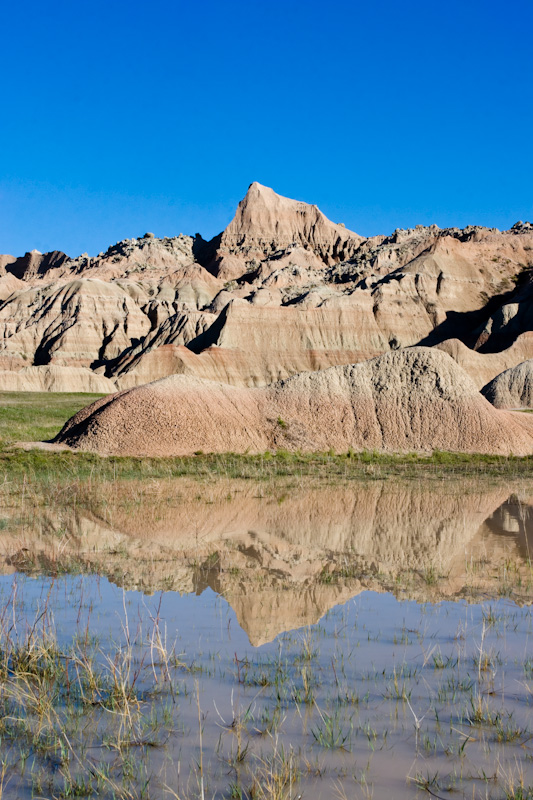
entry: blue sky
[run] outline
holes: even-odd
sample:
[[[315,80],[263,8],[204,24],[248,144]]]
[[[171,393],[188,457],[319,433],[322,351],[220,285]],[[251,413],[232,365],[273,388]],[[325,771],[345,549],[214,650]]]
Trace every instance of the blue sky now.
[[[154,0],[149,4],[136,0],[11,2],[1,7],[2,51],[0,130],[0,251],[17,255],[31,249],[97,253],[118,240],[152,231],[157,235],[200,232],[207,238],[225,228],[250,182],[257,180],[285,195],[317,204],[329,217],[364,235],[390,232],[395,228],[435,222],[442,227],[474,223],[507,228],[518,219],[533,219],[533,1],[452,0],[442,3],[379,0],[375,2],[211,1]]]

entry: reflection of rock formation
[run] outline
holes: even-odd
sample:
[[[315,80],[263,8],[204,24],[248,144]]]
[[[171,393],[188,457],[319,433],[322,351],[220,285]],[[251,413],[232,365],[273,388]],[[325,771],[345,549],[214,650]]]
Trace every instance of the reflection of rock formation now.
[[[463,592],[466,583],[465,566],[469,558],[494,554],[526,559],[533,545],[533,511],[530,505],[520,505],[507,486],[492,486],[483,491],[473,485],[389,484],[379,481],[333,488],[291,490],[286,496],[259,496],[258,485],[222,483],[213,485],[169,483],[148,488],[132,484],[122,487],[122,494],[105,503],[105,519],[77,510],[41,509],[32,526],[6,522],[2,536],[5,570],[52,573],[71,568],[95,571],[120,584],[145,591],[166,590],[201,593],[208,586],[226,597],[254,645],[273,639],[280,632],[317,621],[328,609],[365,589],[392,590],[421,599],[435,599]],[[428,570],[447,577],[436,583],[424,580]]]
[[[485,539],[493,538],[495,543],[502,547],[507,543],[512,543],[520,558],[527,562],[531,561],[533,557],[533,505],[520,499],[517,495],[513,494],[490,516],[485,520],[480,531]]]

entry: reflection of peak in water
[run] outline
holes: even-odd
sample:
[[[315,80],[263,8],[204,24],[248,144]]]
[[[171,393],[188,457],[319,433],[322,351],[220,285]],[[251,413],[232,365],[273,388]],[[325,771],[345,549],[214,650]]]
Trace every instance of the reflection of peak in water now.
[[[408,570],[423,570],[429,566],[449,576],[445,588],[419,584],[410,592],[421,599],[437,599],[438,591],[453,595],[465,586],[465,553],[484,531],[494,537],[513,529],[518,511],[507,484],[481,490],[478,485],[386,483],[380,481],[369,484],[353,483],[344,487],[292,490],[283,497],[259,497],[257,484],[237,484],[228,500],[228,484],[192,488],[179,500],[176,489],[183,493],[184,482],[165,484],[135,500],[135,507],[123,500],[106,506],[106,520],[67,507],[59,510],[41,509],[31,530],[7,532],[3,537],[7,568],[38,572],[71,567],[98,571],[117,583],[150,592],[160,589],[201,592],[207,585],[227,597],[253,644],[269,640],[279,632],[314,622],[330,607],[365,589],[392,588],[392,577]],[[531,507],[522,505],[521,519],[532,516]],[[511,544],[508,532],[503,546]]]
[[[493,514],[484,521],[484,528],[498,539],[505,537],[512,539],[520,557],[525,560],[531,560],[533,556],[533,505],[520,499],[516,494],[512,494],[504,503],[495,510]]]

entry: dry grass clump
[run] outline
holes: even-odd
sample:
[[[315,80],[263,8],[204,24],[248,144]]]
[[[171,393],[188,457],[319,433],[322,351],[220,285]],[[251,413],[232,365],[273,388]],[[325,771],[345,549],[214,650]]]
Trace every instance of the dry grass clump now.
[[[150,699],[167,697],[174,704],[176,696],[176,672],[185,668],[174,648],[168,645],[157,615],[149,617],[149,630],[140,626],[131,633],[125,604],[121,641],[101,643],[85,628],[79,627],[66,645],[55,626],[50,600],[52,589],[30,622],[21,615],[15,582],[12,595],[3,607],[0,619],[0,742],[4,783],[18,784],[17,792],[61,798],[89,796],[138,797],[138,787],[142,777],[143,761],[133,770],[132,752],[160,747],[168,735],[164,730],[165,706],[148,708]],[[146,674],[151,677],[150,686],[146,689]],[[77,617],[81,620],[81,605]]]

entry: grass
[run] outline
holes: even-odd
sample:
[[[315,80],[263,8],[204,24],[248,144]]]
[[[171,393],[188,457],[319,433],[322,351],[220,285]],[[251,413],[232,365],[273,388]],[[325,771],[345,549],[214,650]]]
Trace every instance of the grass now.
[[[14,480],[18,479],[33,483],[49,483],[53,481],[79,481],[90,477],[95,480],[161,479],[187,476],[200,479],[215,477],[264,481],[287,477],[315,477],[329,484],[345,480],[382,480],[390,478],[418,478],[469,477],[492,478],[531,477],[533,470],[533,457],[511,457],[434,452],[430,455],[410,454],[400,455],[362,452],[356,455],[323,453],[280,453],[246,454],[227,453],[168,458],[102,457],[90,453],[52,452],[37,450],[21,450],[0,444],[0,479]]]
[[[79,630],[68,644],[60,644],[48,599],[32,620],[15,622],[20,610],[14,597],[0,612],[0,749],[10,757],[1,763],[9,766],[10,780],[32,781],[32,794],[60,798],[94,796],[121,798],[149,796],[130,792],[128,783],[140,784],[142,764],[128,765],[131,752],[162,746],[164,715],[162,706],[150,715],[146,713],[147,699],[164,696],[175,702],[174,684],[176,671],[185,668],[160,628],[158,618],[151,618],[152,628],[145,639],[139,630],[131,634],[126,616],[121,640],[104,649],[85,630]],[[141,689],[140,685],[145,673],[153,676],[153,684]],[[92,749],[102,757],[88,760],[85,754]]]
[[[9,444],[18,441],[43,441],[53,438],[59,431],[65,422],[78,411],[103,395],[96,394],[70,393],[0,392],[0,443]]]
[[[347,749],[349,745],[352,732],[352,726],[348,724],[342,719],[338,710],[331,714],[321,711],[317,704],[316,706],[319,716],[319,720],[316,725],[311,729],[311,733],[318,745],[327,749],[336,748]]]

